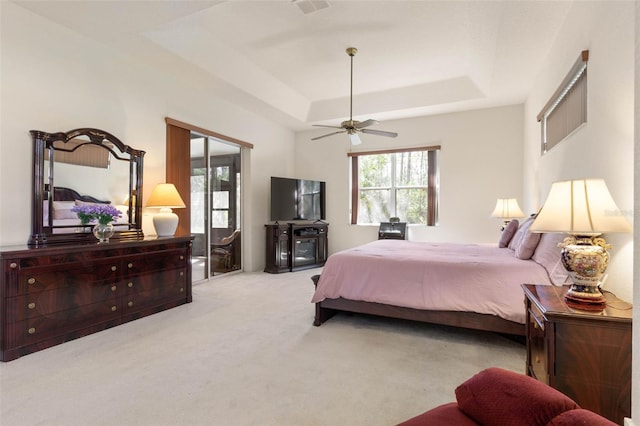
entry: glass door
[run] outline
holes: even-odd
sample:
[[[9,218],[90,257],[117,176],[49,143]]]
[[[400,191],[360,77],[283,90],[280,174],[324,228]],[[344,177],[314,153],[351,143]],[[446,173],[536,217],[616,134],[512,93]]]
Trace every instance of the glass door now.
[[[232,143],[211,137],[207,137],[191,132],[191,233],[194,237],[193,256],[193,281],[206,279],[212,276],[242,270],[241,225],[241,168],[240,153],[241,147]]]

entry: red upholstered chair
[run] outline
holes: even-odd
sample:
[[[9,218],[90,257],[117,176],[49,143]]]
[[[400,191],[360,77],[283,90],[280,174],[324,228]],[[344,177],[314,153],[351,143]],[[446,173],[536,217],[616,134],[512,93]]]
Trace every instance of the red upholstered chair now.
[[[490,368],[480,372],[456,388],[456,402],[444,404],[401,423],[400,426],[465,426],[469,425],[498,426],[616,426],[612,422],[590,411],[582,409],[570,398],[545,384],[525,375],[497,368]]]

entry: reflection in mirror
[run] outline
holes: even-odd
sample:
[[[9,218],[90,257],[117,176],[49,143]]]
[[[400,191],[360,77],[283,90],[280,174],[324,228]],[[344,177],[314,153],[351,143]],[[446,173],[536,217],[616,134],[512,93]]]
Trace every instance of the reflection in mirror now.
[[[123,215],[114,222],[116,233],[112,239],[142,238],[140,219],[143,151],[133,149],[106,132],[96,129],[77,129],[70,132],[53,134],[37,131],[31,131],[34,144],[34,177],[32,233],[29,243],[35,245],[76,242],[95,241],[91,231],[91,226],[82,226],[76,213],[70,211],[74,206],[90,203],[110,204],[117,208]]]

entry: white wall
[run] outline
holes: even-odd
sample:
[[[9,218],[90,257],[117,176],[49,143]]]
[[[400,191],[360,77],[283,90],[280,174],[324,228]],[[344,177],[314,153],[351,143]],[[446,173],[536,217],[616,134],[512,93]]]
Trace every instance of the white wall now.
[[[398,132],[399,136],[394,139],[362,134],[363,143],[352,150],[364,151],[403,147],[440,145],[440,219],[437,227],[413,226],[409,229],[408,239],[418,241],[495,242],[499,239],[501,222],[490,217],[497,198],[514,197],[522,199],[523,128],[522,124],[523,110],[521,105],[512,106],[408,119],[384,121],[375,128]],[[347,136],[341,134],[314,141],[310,138],[327,133],[326,129],[296,133],[296,177],[323,180],[327,181],[327,220],[330,224],[329,233],[329,248],[331,253],[377,239],[377,227],[350,225],[349,161],[347,154],[350,148]]]
[[[267,203],[269,176],[291,173],[293,166],[293,132],[216,97],[215,85],[193,73],[186,79],[149,66],[35,15],[12,3],[0,2],[2,23],[1,34],[1,92],[0,169],[0,245],[25,244],[30,234],[32,142],[28,130],[35,129],[50,132],[65,131],[81,127],[94,127],[108,131],[132,147],[146,151],[145,159],[143,199],[147,198],[154,186],[165,179],[165,116],[170,117],[254,144],[255,148],[243,157],[249,162],[244,178],[249,198],[245,205],[245,227],[243,234],[246,251],[244,261],[247,270],[258,270],[264,268],[264,223],[268,222]]]
[[[534,84],[532,94],[526,103],[524,123],[525,133],[524,161],[525,169],[524,183],[525,205],[529,210],[536,210],[544,201],[553,181],[587,177],[603,178],[618,206],[631,223],[633,219],[634,89],[634,2],[623,2],[575,2],[565,24],[541,69],[543,70]],[[564,78],[582,50],[589,50],[588,73],[588,123],[544,155],[540,155],[540,126],[535,117]],[[612,234],[605,237],[613,245],[608,271],[609,277],[604,287],[628,302],[632,300],[632,269],[633,247],[631,234]]]

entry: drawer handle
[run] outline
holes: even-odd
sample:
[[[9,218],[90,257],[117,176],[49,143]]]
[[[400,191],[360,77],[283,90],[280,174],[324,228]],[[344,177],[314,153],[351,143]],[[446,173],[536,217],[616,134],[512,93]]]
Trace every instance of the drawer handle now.
[[[128,263],[128,265],[127,265],[129,269],[133,268],[133,263]]]
[[[11,269],[17,268],[17,263],[13,262],[10,264],[10,268],[13,268]]]
[[[34,302],[32,302],[28,304],[28,308],[31,309],[35,309],[36,305]]]
[[[34,327],[28,329],[28,334],[35,334],[36,330]]]
[[[131,301],[128,302],[128,307],[132,307],[134,303]]]
[[[117,290],[117,286],[113,285],[111,288],[111,291],[114,292]]]
[[[184,256],[182,255],[180,255],[179,259],[182,260],[184,260]]]
[[[183,293],[184,292],[184,288],[181,287],[179,291],[181,292],[179,293]]]
[[[34,278],[29,278],[27,282],[28,282],[28,284],[32,285],[36,283],[36,279]]]
[[[117,306],[112,306],[111,309],[112,312],[115,312],[117,310]]]
[[[541,360],[539,356],[536,356],[535,358],[535,362],[536,364],[540,364],[541,362]]]
[[[539,327],[537,322],[533,322],[535,323],[533,325],[534,329],[538,329]]]
[[[114,272],[117,270],[117,266],[111,266],[111,271],[115,271]]]
[[[133,282],[128,282],[127,286],[130,288],[134,287],[133,286]]]

